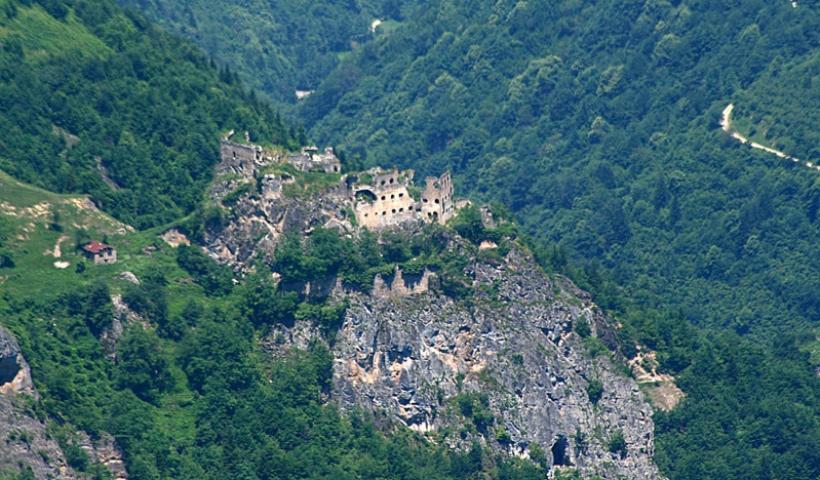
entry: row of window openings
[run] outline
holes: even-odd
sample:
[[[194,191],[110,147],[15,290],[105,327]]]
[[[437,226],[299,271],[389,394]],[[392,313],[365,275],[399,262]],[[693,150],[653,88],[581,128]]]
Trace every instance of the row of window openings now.
[[[398,213],[402,213],[404,212],[404,208],[399,208],[398,210],[396,209],[392,209],[391,213],[394,214]],[[427,212],[428,217],[432,218],[437,216],[439,215],[435,212]],[[387,212],[388,211],[384,211],[380,213],[382,216],[386,216]],[[370,213],[364,213],[364,217],[368,217]],[[408,211],[412,211],[412,209],[408,209]],[[376,213],[376,216],[378,216],[378,213]]]
[[[401,213],[403,213],[405,209],[403,207],[396,210],[397,209],[392,209],[392,214]],[[385,216],[387,213],[387,211],[383,211],[380,215]],[[364,216],[367,217],[369,216],[369,213],[365,213]],[[378,216],[378,213],[376,213],[376,216]]]
[[[433,203],[437,204],[441,204],[439,199],[434,199]],[[399,198],[403,198],[404,194],[399,192],[398,196]],[[395,199],[396,195],[391,193],[390,197],[391,199]],[[386,195],[382,195],[384,196],[381,196],[381,200],[384,201],[386,200]],[[423,203],[427,203],[429,202],[427,198],[423,198]]]
[[[394,178],[389,178],[389,184],[393,184],[394,182]],[[380,181],[381,185],[385,185],[387,182],[388,181],[382,180]]]
[[[400,193],[398,194],[399,198],[403,198],[404,194],[402,193]],[[386,200],[386,196],[382,195],[381,198],[382,201]],[[391,194],[390,197],[391,199],[395,199],[395,194]]]

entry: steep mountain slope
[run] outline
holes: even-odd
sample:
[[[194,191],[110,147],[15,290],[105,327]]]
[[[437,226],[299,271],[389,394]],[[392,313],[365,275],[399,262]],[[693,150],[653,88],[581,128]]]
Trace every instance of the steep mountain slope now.
[[[820,13],[817,2],[790,2],[618,1],[587,2],[436,2],[407,20],[390,37],[365,46],[329,76],[301,108],[315,138],[338,145],[367,164],[389,161],[430,173],[452,168],[456,181],[481,198],[498,200],[512,208],[528,232],[545,244],[542,257],[560,271],[574,270],[573,276],[596,294],[598,302],[621,313],[623,345],[640,344],[657,350],[663,371],[676,375],[688,398],[673,413],[657,415],[659,463],[671,478],[810,478],[817,475],[817,457],[809,452],[820,445],[816,399],[819,386],[815,368],[799,348],[816,337],[820,264],[813,241],[820,235],[818,173],[737,144],[719,129],[720,113],[729,102],[737,103],[739,123],[776,124],[767,138],[802,155],[813,156],[816,113],[813,59],[820,41]],[[705,338],[689,327],[690,323],[709,329]],[[795,389],[783,387],[783,376],[795,382]]]
[[[0,449],[0,472],[8,473],[7,469],[23,463],[38,478],[49,476],[57,478],[61,473],[65,476],[69,471],[63,453],[55,441],[46,434],[46,428],[42,420],[37,418],[31,406],[34,402],[32,396],[37,394],[33,388],[30,370],[13,336],[0,326],[0,434],[5,440],[4,448]],[[45,453],[37,455],[37,451]]]
[[[181,1],[177,0],[119,0],[121,4],[137,9],[169,30],[191,39],[210,55],[237,72],[245,83],[267,94],[277,102],[291,103],[296,100],[295,90],[312,91],[320,83],[345,55],[358,45],[373,38],[375,32],[372,26],[375,19],[397,18],[400,14],[399,2],[391,0],[360,0],[349,2],[291,0],[267,1],[255,0],[239,2],[220,0]]]
[[[196,48],[172,39],[134,15],[129,16],[105,0],[23,2],[4,0],[0,4],[0,91],[0,128],[5,133],[0,141],[0,168],[17,177],[57,191],[90,193],[100,207],[138,228],[167,222],[189,212],[197,205],[216,161],[216,142],[220,131],[232,128],[251,128],[284,145],[295,141],[267,104],[258,102],[227,74],[220,74]]]
[[[788,60],[776,58],[769,64],[766,70],[756,81],[737,96],[737,111],[734,115],[734,121],[744,134],[767,145],[771,145],[805,161],[817,162],[820,158],[820,138],[816,126],[820,120],[820,109],[805,107],[820,105],[820,52],[815,48],[812,52],[804,56]],[[750,28],[751,32],[743,32],[749,36],[755,36],[755,30]]]
[[[303,106],[303,115],[317,138],[366,155],[371,163],[386,159],[426,172],[451,167],[478,194],[508,204],[533,234],[566,250],[577,262],[601,264],[632,291],[651,292],[652,300],[681,310],[695,323],[767,334],[783,326],[808,326],[818,317],[817,268],[810,241],[818,235],[816,176],[723,141],[723,134],[716,128],[720,110],[737,96],[744,110],[779,104],[772,97],[796,98],[814,82],[810,58],[819,43],[820,12],[813,2],[794,8],[787,2],[746,2],[733,6],[711,2],[600,2],[560,2],[548,9],[543,2],[497,2],[437,3],[410,19],[390,37],[366,46],[332,75]],[[788,142],[803,154],[813,149],[811,103],[790,102],[790,118],[809,120],[791,128]],[[765,102],[762,89],[772,90],[771,71],[783,73]],[[749,313],[736,315],[735,304],[742,303]],[[803,88],[790,93],[796,81]]]
[[[294,321],[276,324],[266,343],[276,355],[284,355],[291,348],[326,342],[334,358],[331,396],[345,411],[370,410],[443,444],[464,447],[477,440],[501,452],[534,458],[546,451],[547,466],[576,469],[587,477],[652,479],[661,477],[651,460],[654,450],[651,410],[635,383],[618,363],[624,359],[609,352],[603,342],[615,347],[615,328],[589,298],[563,277],[548,278],[516,236],[514,226],[486,211],[462,205],[451,225],[469,240],[425,217],[395,217],[395,225],[370,231],[361,226],[370,201],[361,196],[360,178],[369,186],[384,181],[383,200],[405,191],[389,187],[401,173],[394,171],[307,174],[289,168],[287,155],[275,155],[262,163],[238,162],[229,155],[220,165],[212,199],[223,212],[221,225],[207,229],[206,246],[213,256],[238,269],[265,276],[269,265],[278,281],[280,302],[295,293],[311,302],[328,302],[323,312],[306,308]],[[223,178],[234,186],[224,189]]]
[[[241,473],[251,478],[336,478],[467,480],[477,475],[492,478],[543,479],[549,458],[541,452],[540,465],[467,444],[467,451],[434,445],[406,429],[391,429],[391,435],[380,433],[372,418],[355,411],[349,417],[328,401],[334,360],[323,345],[333,332],[317,317],[314,324],[305,312],[337,312],[337,307],[306,301],[295,312],[296,301],[279,302],[269,276],[250,276],[236,286],[230,271],[210,261],[198,247],[172,246],[163,240],[162,229],[131,231],[89,206],[77,208],[83,198],[56,194],[0,176],[0,478],[231,478]],[[298,316],[303,325],[316,325],[330,335],[303,348],[271,356],[265,340],[274,325],[293,324]],[[107,238],[119,251],[116,265],[94,265],[86,261],[75,244],[85,238]],[[630,459],[648,458],[635,448]]]
[[[651,457],[654,451],[651,411],[634,381],[618,366],[620,358],[603,344],[614,347],[614,327],[585,295],[561,277],[547,277],[515,237],[515,227],[484,212],[484,220],[455,218],[454,229],[472,237],[471,242],[443,226],[408,223],[405,229],[381,231],[381,246],[374,235],[351,224],[337,234],[303,214],[319,203],[332,215],[347,215],[330,200],[343,182],[335,172],[300,177],[278,198],[256,188],[219,197],[224,224],[201,225],[213,243],[221,236],[248,236],[223,243],[271,245],[255,231],[230,227],[278,209],[292,219],[274,240],[266,266],[263,256],[243,259],[248,275],[234,279],[231,271],[211,262],[199,247],[171,246],[161,229],[130,231],[95,209],[73,211],[74,200],[1,177],[0,247],[14,262],[1,266],[0,327],[0,430],[9,434],[0,457],[0,472],[13,478],[84,477],[112,473],[117,478],[225,478],[244,471],[258,478],[309,478],[472,479],[541,479],[553,468],[572,479],[576,475],[660,479]],[[119,251],[114,265],[87,264],[67,239],[106,236]],[[339,288],[325,299],[318,285],[326,278],[339,278]],[[375,418],[389,436],[376,432],[367,418]],[[197,221],[189,218],[179,228],[191,228]],[[429,277],[409,290],[416,277]],[[19,339],[20,349],[5,327]],[[55,258],[72,268],[58,267]]]
[[[588,297],[562,278],[548,279],[530,256],[515,247],[501,260],[486,261],[470,255],[470,246],[455,239],[451,246],[467,259],[467,271],[474,275],[472,305],[435,292],[403,293],[403,285],[413,286],[413,275],[385,275],[389,290],[375,290],[372,295],[350,295],[350,305],[334,344],[334,392],[344,407],[383,410],[415,430],[440,435],[445,443],[464,446],[466,438],[484,434],[498,450],[532,456],[536,446],[547,452],[550,464],[608,478],[652,479],[661,477],[651,459],[654,454],[652,411],[633,380],[603,352],[591,353],[589,340],[613,337],[612,326]],[[596,336],[585,338],[574,332],[589,324]],[[623,437],[626,447],[620,451],[614,442]]]
[[[820,385],[806,355],[797,349],[805,339],[784,331],[768,345],[732,332],[698,332],[681,316],[637,307],[602,288],[603,299],[619,300],[624,328],[617,333],[637,332],[643,348],[657,349],[664,371],[674,373],[686,396],[676,409],[655,413],[658,459],[664,473],[675,479],[776,478],[809,479],[817,473],[820,432],[818,417]],[[284,228],[308,233],[322,227],[353,229],[348,190],[356,185],[329,174],[323,182],[313,177],[305,188],[293,188],[294,173],[262,167],[260,173],[230,161],[230,169],[222,169],[212,198],[228,207],[212,224],[219,227],[205,235],[209,250],[224,261],[239,266],[273,258],[276,272],[290,272],[283,278],[298,279],[288,287],[305,293],[304,279],[311,279],[309,291],[321,296],[334,288],[336,278],[365,288],[370,282],[360,272],[385,275],[385,284],[371,287],[388,295],[410,291],[425,283],[417,260],[402,267],[416,272],[404,289],[401,281],[391,280],[394,270],[372,260],[367,242],[331,242],[321,234],[302,248],[287,237]],[[354,357],[356,362],[336,366],[351,374],[335,384],[355,383],[350,403],[385,405],[398,418],[413,419],[418,413],[423,427],[429,405],[426,388],[415,389],[441,372],[428,364],[437,344],[413,343],[417,331],[442,319],[412,308],[428,301],[418,297],[398,308],[365,299],[364,322],[356,325],[357,316],[339,318],[334,310],[304,311],[308,318],[318,318],[333,331],[342,324],[338,346],[343,358]],[[386,237],[383,247],[393,262],[406,262],[414,256],[428,262],[436,241],[415,241]],[[454,255],[441,264],[434,254],[431,262],[448,272],[442,285],[450,295],[457,295],[464,281],[458,274],[467,255]],[[448,343],[454,365],[470,364],[470,353],[483,354],[493,349],[472,348],[462,337],[462,351],[458,341]],[[296,344],[308,345],[300,326],[294,334],[288,329],[279,330],[270,341],[275,345],[288,345],[287,338],[303,339]],[[261,296],[252,308],[261,318],[270,306],[283,304],[287,298],[272,299]],[[499,286],[493,282],[482,290],[491,299]],[[629,352],[634,338],[624,337],[621,344]],[[435,312],[446,310],[446,303],[435,303]],[[324,186],[328,194],[317,194],[316,188]],[[506,383],[489,381],[483,388]],[[537,369],[529,369],[529,375],[538,378]],[[497,369],[509,373],[508,364]],[[404,377],[400,372],[409,366],[410,370]],[[488,339],[478,334],[477,343]],[[299,200],[308,194],[311,201]]]
[[[451,165],[476,194],[507,201],[532,232],[552,243],[538,255],[544,263],[564,272],[580,262],[586,269],[571,272],[622,318],[621,345],[631,357],[634,344],[657,350],[664,371],[674,374],[688,395],[675,411],[655,414],[658,464],[674,479],[772,478],[802,480],[820,475],[820,382],[799,348],[812,340],[792,333],[817,321],[817,265],[814,254],[820,189],[815,178],[739,147],[718,131],[717,119],[728,100],[762,112],[773,107],[759,102],[781,69],[767,55],[780,55],[798,76],[811,72],[811,50],[817,43],[816,3],[804,2],[791,11],[788,2],[566,2],[431,3],[390,38],[352,54],[304,106],[317,134],[343,142],[351,158],[383,164],[385,155],[434,174]],[[407,304],[360,299],[350,311],[276,290],[266,269],[235,287],[231,272],[214,264],[197,248],[171,248],[152,231],[130,232],[82,203],[0,178],[0,194],[21,193],[24,206],[0,195],[0,318],[18,337],[44,400],[33,408],[93,435],[116,434],[131,473],[138,478],[435,478],[543,478],[564,443],[549,441],[558,428],[541,432],[550,452],[531,451],[534,464],[498,456],[478,446],[459,452],[425,444],[402,428],[387,438],[357,414],[345,418],[325,400],[349,389],[333,375],[328,350],[316,342],[271,362],[295,324],[326,334],[346,324],[339,348],[379,353],[359,366],[379,382],[367,392],[394,406],[406,397],[425,407],[434,403],[427,393],[402,391],[402,378],[387,377],[388,359],[402,357],[398,371],[430,350],[407,338],[405,318],[419,321]],[[176,218],[198,204],[216,157],[217,131],[245,127],[276,143],[295,143],[268,108],[242,93],[232,74],[207,66],[201,55],[105,2],[2,2],[2,79],[16,78],[5,88],[0,165],[26,178],[67,191],[88,191],[105,208],[141,228]],[[288,236],[276,264],[296,279],[320,277],[335,268],[361,287],[378,275],[389,282],[396,262],[416,270],[434,242],[352,241],[316,228],[307,242]],[[496,390],[485,398],[470,391],[450,406],[460,422],[457,442],[474,439],[479,426],[501,417]],[[72,268],[54,268],[63,235],[82,239],[85,230],[116,243],[122,255],[119,265],[88,269],[66,240],[59,258]],[[466,319],[473,310],[458,303],[472,272],[455,255],[435,260],[447,272],[434,299]],[[623,469],[650,440],[634,440],[652,428],[645,423],[623,437],[599,435],[591,458],[612,457]],[[611,378],[605,366],[603,386],[580,393],[584,380],[571,375],[567,395],[586,411],[596,395],[632,389],[629,379]],[[194,239],[233,217],[208,207],[179,225]],[[127,321],[120,356],[112,361],[107,338],[120,320]],[[494,308],[505,273],[472,295]],[[360,344],[356,319],[385,326],[390,336],[367,330],[371,344]],[[529,437],[505,425],[491,432],[497,445]],[[792,144],[802,145],[800,115],[788,108]],[[482,273],[510,263],[480,250]],[[536,365],[523,355],[498,362],[503,369]],[[96,466],[88,455],[66,458],[91,474]],[[248,230],[242,245],[256,246],[266,232]],[[753,49],[737,40],[756,30],[761,36]],[[199,78],[189,90],[171,71],[184,64],[180,79]],[[607,429],[618,423],[607,410],[597,421]],[[180,146],[173,142],[191,130],[202,134]],[[632,303],[614,286],[613,277],[627,285]],[[713,327],[706,335],[690,327],[690,321]],[[371,403],[348,394],[344,405]],[[587,331],[587,347],[605,354]],[[419,379],[412,364],[403,384]],[[102,58],[104,79],[89,58]],[[575,333],[566,332],[569,347],[579,347]],[[419,360],[424,376],[438,371]],[[559,331],[569,322],[548,318]],[[125,99],[113,108],[107,102],[111,97]],[[805,99],[814,92],[804,78]],[[232,202],[249,191],[230,192]],[[573,293],[566,310],[578,306]]]

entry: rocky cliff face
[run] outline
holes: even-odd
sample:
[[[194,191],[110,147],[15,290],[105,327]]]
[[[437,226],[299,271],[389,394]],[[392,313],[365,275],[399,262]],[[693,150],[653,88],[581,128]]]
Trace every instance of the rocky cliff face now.
[[[446,234],[447,253],[463,259],[464,270],[456,273],[468,289],[457,298],[449,297],[441,286],[449,272],[426,270],[414,276],[397,271],[388,277],[376,276],[369,293],[344,288],[343,282],[330,278],[295,290],[311,293],[320,282],[332,301],[348,303],[343,323],[330,344],[335,360],[332,398],[344,409],[364,408],[459,449],[477,440],[511,455],[532,456],[540,449],[555,468],[576,468],[586,475],[644,480],[661,478],[651,458],[654,453],[652,411],[624,366],[605,346],[615,347],[613,328],[587,295],[565,279],[547,277],[524,247],[505,238],[503,248],[488,240],[477,246],[453,234]],[[207,248],[216,258],[241,270],[259,259],[271,259],[279,236],[289,231],[309,235],[313,227],[333,227],[353,236],[359,230],[346,212],[344,185],[330,185],[307,196],[285,194],[291,180],[282,175],[267,175],[253,180],[239,170],[226,170],[212,191],[212,198],[224,205],[233,196],[229,221],[208,233]],[[282,355],[291,347],[304,347],[322,335],[307,321],[290,326],[276,325],[267,342],[273,355]],[[402,234],[419,235],[417,224],[404,225]],[[244,181],[254,189],[238,197],[227,192],[239,192]],[[484,212],[484,227],[495,227],[488,213]]]
[[[41,408],[37,408],[39,396],[32,383],[30,369],[14,337],[0,326],[0,478],[5,478],[6,474],[13,475],[28,471],[37,479],[66,479],[85,478],[77,474],[67,463],[65,455],[57,441],[47,430],[47,420]],[[115,480],[126,480],[128,476],[123,461],[121,452],[112,437],[105,435],[93,441],[85,432],[77,432],[72,441],[86,453],[91,461],[99,463],[107,467]]]
[[[32,385],[29,367],[22,355],[14,337],[4,329],[0,327],[0,477],[4,471],[17,472],[30,469],[35,478],[75,478],[74,474],[67,465],[62,451],[56,441],[48,435],[44,419],[33,409],[37,399],[37,394]]]
[[[520,456],[529,456],[537,444],[556,468],[571,467],[607,478],[652,479],[661,478],[651,459],[654,451],[652,412],[637,386],[606,350],[595,357],[588,345],[612,342],[612,327],[588,296],[565,279],[547,277],[523,249],[515,246],[505,257],[491,256],[486,261],[476,248],[456,237],[451,246],[469,259],[465,272],[472,282],[471,296],[457,300],[445,296],[428,277],[424,289],[410,279],[377,279],[372,295],[338,289],[333,294],[350,302],[343,323],[331,347],[335,358],[333,397],[343,409],[362,408],[384,414],[412,429],[459,448],[477,439],[496,449]],[[289,339],[286,345],[305,345],[316,333],[308,325],[298,323],[291,330],[280,326],[276,337]],[[586,341],[574,331],[582,323],[589,326],[590,335]],[[625,442],[622,448],[618,446],[620,436]]]
[[[217,167],[216,177],[209,191],[209,199],[221,210],[224,217],[220,225],[207,231],[204,240],[208,253],[217,260],[239,269],[253,264],[257,259],[268,260],[272,257],[276,243],[287,232],[306,233],[318,227],[331,228],[348,232],[353,230],[351,203],[348,198],[346,184],[340,179],[335,182],[328,182],[319,188],[308,187],[297,182],[293,175],[280,170],[274,170],[267,173],[257,164],[228,159],[221,162]],[[273,165],[281,164],[283,156],[271,161]]]
[[[636,480],[659,477],[651,459],[653,452],[653,426],[650,407],[644,402],[636,384],[604,357],[592,359],[573,326],[581,321],[590,322],[601,334],[606,327],[606,321],[589,299],[566,283],[551,280],[535,267],[532,259],[514,250],[499,264],[474,261],[468,268],[476,295],[473,303],[458,302],[434,292],[398,299],[355,295],[334,349],[337,361],[334,387],[337,400],[347,408],[354,405],[386,410],[409,427],[421,432],[436,431],[469,420],[490,444],[514,454],[527,454],[534,443],[546,450],[553,465],[571,466],[607,477],[622,475]],[[621,432],[627,444],[626,452],[610,452],[609,443]],[[603,384],[603,396],[594,405],[588,393],[591,381]],[[457,444],[467,433],[456,433],[445,441]],[[487,407],[493,418],[479,417],[476,411]]]

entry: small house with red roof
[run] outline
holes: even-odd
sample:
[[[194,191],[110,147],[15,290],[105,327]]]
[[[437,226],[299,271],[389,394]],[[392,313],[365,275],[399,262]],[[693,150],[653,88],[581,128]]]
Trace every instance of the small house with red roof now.
[[[112,264],[117,262],[117,254],[115,249],[111,246],[107,244],[93,240],[82,247],[83,252],[89,260],[93,260],[94,264]]]

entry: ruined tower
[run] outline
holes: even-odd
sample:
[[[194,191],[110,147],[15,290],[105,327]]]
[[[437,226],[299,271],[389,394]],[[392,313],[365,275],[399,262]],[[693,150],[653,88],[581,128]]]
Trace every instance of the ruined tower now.
[[[446,172],[439,177],[425,177],[425,187],[422,194],[421,205],[422,216],[425,221],[436,222],[443,224],[453,216],[455,212],[455,206],[453,196],[453,185],[450,173]]]

